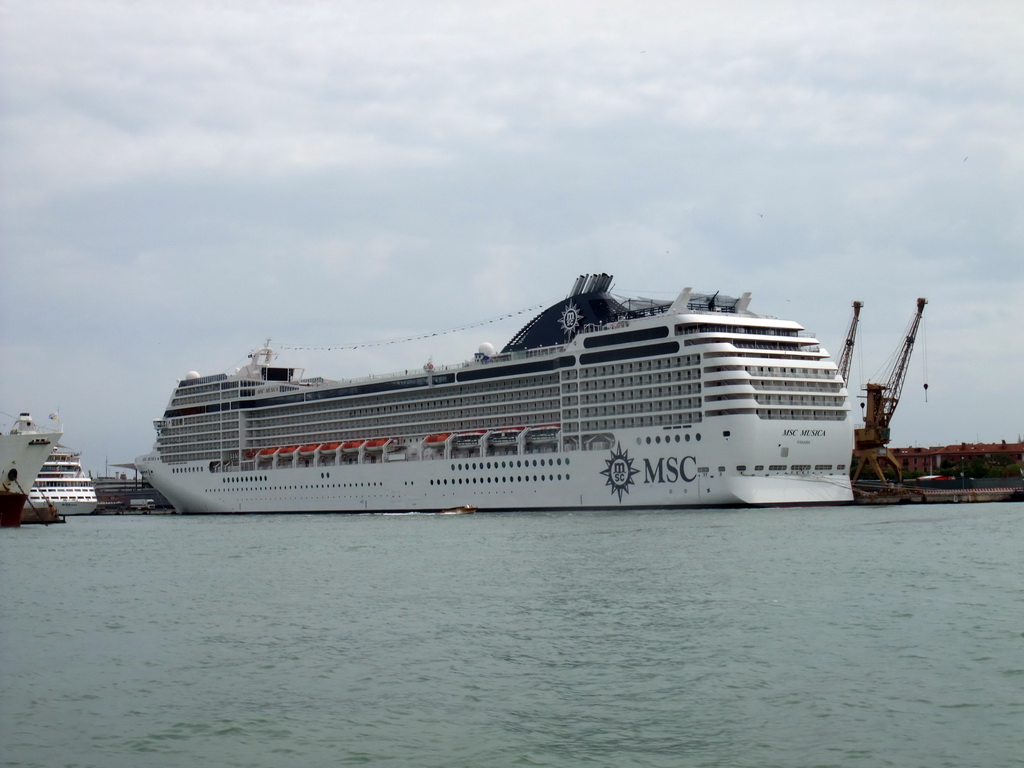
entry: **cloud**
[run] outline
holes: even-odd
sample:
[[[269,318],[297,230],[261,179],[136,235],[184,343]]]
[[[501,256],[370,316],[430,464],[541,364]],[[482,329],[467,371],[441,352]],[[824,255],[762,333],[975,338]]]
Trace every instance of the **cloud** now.
[[[8,331],[2,384],[9,410],[51,410],[61,400],[75,446],[125,459],[145,448],[175,375],[222,370],[268,336],[298,345],[395,339],[452,328],[562,297],[580,272],[609,271],[623,288],[670,298],[682,288],[754,294],[753,310],[797,319],[836,349],[854,297],[865,301],[864,359],[883,358],[895,344],[918,295],[929,296],[933,404],[951,389],[975,386],[957,354],[975,371],[1011,369],[1021,284],[1024,118],[1019,14],[1014,4],[863,3],[845,8],[804,2],[628,3],[180,3],[39,1],[8,7],[0,31],[0,227],[5,268],[0,323]],[[477,329],[316,359],[315,375],[355,375],[468,356],[484,338],[500,345],[522,325],[519,317]],[[989,400],[970,411],[944,400],[941,420],[909,407],[896,439],[947,442],[966,432],[1002,430],[1012,389],[991,375]],[[55,320],[40,322],[35,312],[44,298]],[[37,368],[53,378],[28,387]]]

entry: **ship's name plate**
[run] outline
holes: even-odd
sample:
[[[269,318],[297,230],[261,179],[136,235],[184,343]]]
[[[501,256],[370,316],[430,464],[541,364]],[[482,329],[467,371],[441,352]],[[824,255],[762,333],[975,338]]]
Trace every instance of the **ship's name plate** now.
[[[783,436],[788,437],[826,437],[826,429],[788,429],[783,431]]]

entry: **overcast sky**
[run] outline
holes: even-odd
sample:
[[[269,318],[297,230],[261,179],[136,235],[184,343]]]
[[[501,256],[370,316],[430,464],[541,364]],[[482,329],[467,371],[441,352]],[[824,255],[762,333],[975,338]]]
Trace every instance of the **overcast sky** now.
[[[391,2],[8,0],[0,3],[0,408],[7,424],[23,409],[42,419],[59,410],[66,438],[94,473],[150,450],[159,418],[178,377],[231,371],[269,337],[285,362],[333,379],[467,359],[485,339],[501,347],[530,316],[523,310],[562,299],[580,273],[609,272],[619,293],[671,299],[684,287],[736,296],[751,290],[753,311],[799,321],[838,355],[855,298],[865,302],[852,384],[880,378],[921,296],[930,301],[893,427],[893,445],[1015,440],[1024,432],[1024,53],[1024,16],[1019,2]],[[288,349],[394,341],[348,350]]]

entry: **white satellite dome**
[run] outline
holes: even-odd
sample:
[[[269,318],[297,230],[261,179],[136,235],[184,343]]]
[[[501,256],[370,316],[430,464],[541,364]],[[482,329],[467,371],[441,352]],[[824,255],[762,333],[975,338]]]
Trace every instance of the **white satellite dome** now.
[[[484,342],[479,345],[478,349],[478,353],[485,356],[489,357],[493,357],[495,354],[495,348],[493,344],[489,342]]]
[[[192,380],[200,378],[200,374],[196,371],[193,370],[186,373],[185,378],[187,380]]]

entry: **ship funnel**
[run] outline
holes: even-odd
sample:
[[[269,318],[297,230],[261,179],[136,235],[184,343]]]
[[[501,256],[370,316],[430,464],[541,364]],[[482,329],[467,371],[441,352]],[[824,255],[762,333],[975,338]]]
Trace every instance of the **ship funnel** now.
[[[614,278],[606,273],[600,274],[580,275],[577,279],[569,296],[573,296],[595,292],[604,292],[608,290]]]

